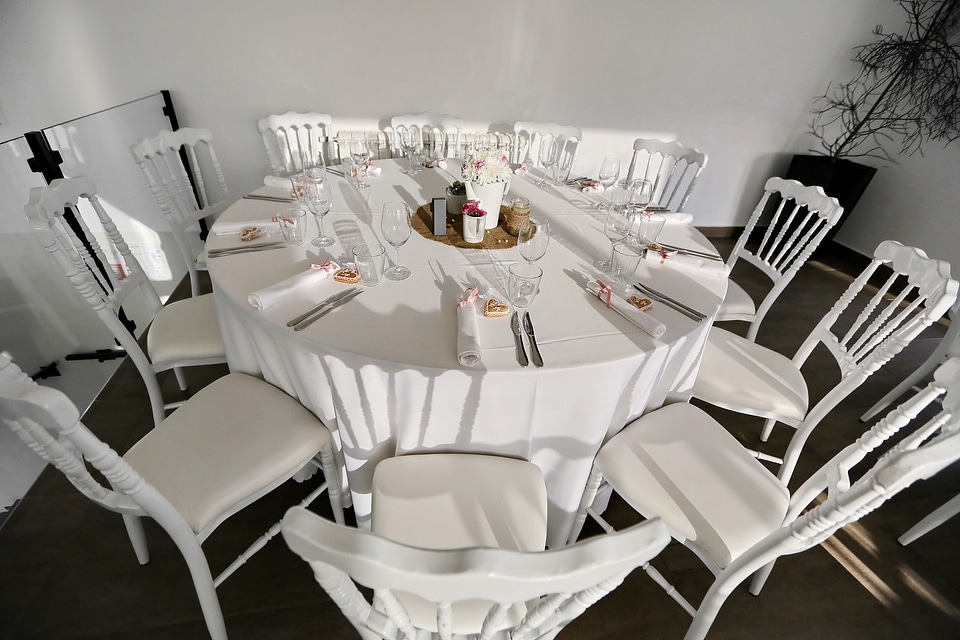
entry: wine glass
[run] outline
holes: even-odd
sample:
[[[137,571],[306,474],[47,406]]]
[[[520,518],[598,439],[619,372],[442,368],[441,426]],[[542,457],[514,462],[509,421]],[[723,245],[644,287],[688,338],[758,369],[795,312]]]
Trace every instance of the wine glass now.
[[[396,265],[386,270],[383,274],[387,279],[397,281],[409,278],[411,274],[410,270],[400,265],[400,247],[406,243],[411,234],[411,209],[403,202],[389,202],[383,205],[381,221],[381,231],[385,240],[397,250],[397,256]]]
[[[594,263],[595,268],[604,273],[610,273],[613,256],[613,250],[616,244],[624,240],[630,233],[633,226],[633,221],[629,215],[625,211],[615,208],[608,209],[604,224],[604,230],[605,234],[611,243],[611,260],[599,260]]]
[[[598,176],[598,180],[604,192],[608,188],[616,183],[619,177],[620,171],[620,162],[618,158],[606,157],[602,161]],[[598,210],[606,207],[602,196],[600,200],[595,206]]]
[[[534,185],[543,188],[549,186],[548,176],[551,168],[557,162],[559,155],[559,146],[555,137],[551,134],[546,134],[541,136],[539,151],[539,159],[544,171],[544,178]]]
[[[649,205],[653,197],[653,185],[649,180],[643,179],[633,180],[630,186],[631,193],[630,200],[630,204],[634,206],[642,214]]]
[[[371,156],[371,152],[365,139],[353,139],[350,144],[350,154],[356,170],[356,180],[353,186],[359,189],[369,188],[369,184],[363,182],[362,177],[365,172],[367,164]]]
[[[413,175],[419,173],[422,168],[423,163],[421,131],[415,124],[408,127],[398,127],[398,132],[400,136],[401,147],[408,159],[409,165],[407,169],[403,170],[404,174]]]
[[[550,240],[550,226],[548,222],[538,220],[528,217],[521,225],[518,235],[518,248],[521,255],[526,262],[533,264],[545,254]]]
[[[313,214],[317,222],[318,230],[318,236],[310,243],[318,247],[326,247],[336,244],[335,238],[325,235],[323,228],[323,219],[332,207],[332,196],[323,169],[316,168],[306,172],[306,189],[304,201],[308,210]]]

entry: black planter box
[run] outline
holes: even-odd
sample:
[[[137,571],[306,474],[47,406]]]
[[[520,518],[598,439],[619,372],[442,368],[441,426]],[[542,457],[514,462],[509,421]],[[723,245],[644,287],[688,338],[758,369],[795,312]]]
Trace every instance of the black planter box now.
[[[821,186],[828,196],[837,198],[844,210],[840,220],[826,236],[825,241],[832,239],[846,218],[860,199],[876,172],[876,168],[848,160],[816,155],[795,155],[784,177],[798,181],[808,186]]]

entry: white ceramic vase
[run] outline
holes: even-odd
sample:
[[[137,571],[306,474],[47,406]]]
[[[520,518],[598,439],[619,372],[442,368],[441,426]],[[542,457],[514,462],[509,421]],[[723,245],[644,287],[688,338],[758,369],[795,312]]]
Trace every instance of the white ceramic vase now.
[[[493,229],[499,224],[500,207],[508,187],[509,182],[498,182],[485,184],[481,184],[472,182],[465,182],[467,200],[478,200],[480,203],[479,207],[486,212],[486,220],[485,229]]]

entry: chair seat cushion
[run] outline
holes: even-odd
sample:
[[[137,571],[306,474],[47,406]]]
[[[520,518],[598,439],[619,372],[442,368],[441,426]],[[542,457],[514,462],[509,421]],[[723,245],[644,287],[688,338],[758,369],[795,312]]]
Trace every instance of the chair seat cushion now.
[[[676,403],[652,412],[632,422],[606,444],[596,458],[596,467],[621,497],[640,513],[648,517],[661,517],[670,528],[705,551],[719,567],[724,567],[755,543],[781,526],[790,500],[788,489],[722,426],[702,410],[687,403]]]
[[[693,390],[693,396],[720,407],[766,418],[774,418],[794,426],[804,418],[808,409],[809,397],[807,385],[799,368],[787,357],[721,328],[713,327],[707,341]]]
[[[378,464],[374,474],[372,494],[372,531],[394,541],[422,548],[447,549],[470,547],[487,547],[527,551],[545,550],[547,526],[547,507],[546,490],[541,471],[536,465],[520,460],[476,454],[412,454],[386,459]],[[490,603],[479,601],[458,602],[453,609],[454,633],[478,633]],[[397,594],[416,626],[436,632],[436,608],[430,603],[409,594]],[[503,625],[516,624],[525,612],[522,607],[515,607]]]
[[[756,306],[754,301],[750,295],[739,285],[730,278],[728,284],[727,291],[719,309],[716,320],[721,321],[729,319],[744,319],[740,316],[754,316],[756,313]],[[738,316],[735,318],[728,318],[728,316]]]
[[[158,312],[150,326],[147,337],[147,350],[149,358],[154,365],[192,359],[225,358],[225,349],[218,322],[212,294],[207,294],[174,302],[165,306]]]
[[[323,448],[332,438],[323,423],[294,399],[266,382],[243,374],[230,373],[205,387],[131,448],[123,457],[177,509],[195,532],[201,532],[211,523],[215,524],[290,477]]]

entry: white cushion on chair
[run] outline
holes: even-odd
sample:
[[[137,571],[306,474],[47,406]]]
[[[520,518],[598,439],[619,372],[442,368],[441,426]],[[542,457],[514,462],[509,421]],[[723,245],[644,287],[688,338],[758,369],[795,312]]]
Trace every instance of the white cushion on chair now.
[[[218,322],[212,294],[207,294],[171,303],[163,307],[156,315],[149,329],[147,337],[147,349],[150,360],[154,364],[189,359],[224,357],[225,349]]]
[[[529,551],[544,550],[546,541],[546,490],[541,471],[536,465],[521,460],[474,454],[412,454],[385,459],[376,466],[373,483],[372,504],[372,531],[389,539],[418,547],[434,549],[451,549],[469,547],[485,547]],[[490,603],[480,601],[463,601],[453,606],[454,633],[478,633]],[[436,631],[437,611],[433,604],[410,594],[397,594],[415,625]],[[523,607],[514,607],[503,625],[516,624],[524,614]]]
[[[717,320],[722,320],[724,316],[736,314],[737,315],[754,315],[756,312],[755,302],[745,290],[732,279],[728,279],[728,288],[717,315]]]
[[[700,547],[722,568],[756,542],[781,526],[789,501],[788,489],[714,419],[698,408],[685,402],[662,407],[632,422],[606,444],[597,455],[595,464],[603,476],[634,509],[649,517],[659,516],[674,530]]]
[[[231,373],[206,386],[124,454],[124,459],[169,500],[195,532],[201,531],[214,519],[235,509],[311,459],[330,439],[330,433],[318,419],[298,402],[278,389],[260,380],[243,374]]]
[[[781,416],[801,421],[806,414],[809,402],[807,385],[798,367],[788,358],[768,348],[756,344],[728,331],[713,326],[704,350],[700,368],[694,385],[693,396],[721,407],[735,405],[739,411],[763,417]]]

